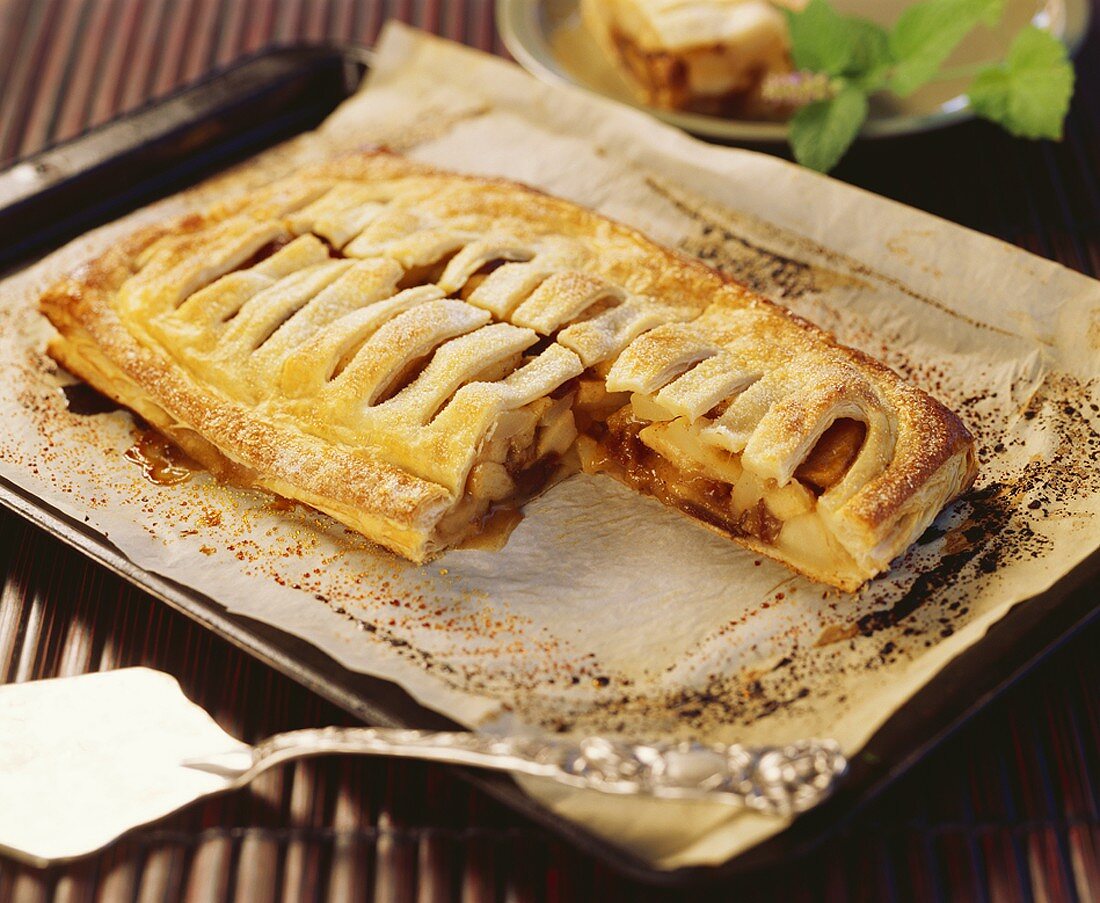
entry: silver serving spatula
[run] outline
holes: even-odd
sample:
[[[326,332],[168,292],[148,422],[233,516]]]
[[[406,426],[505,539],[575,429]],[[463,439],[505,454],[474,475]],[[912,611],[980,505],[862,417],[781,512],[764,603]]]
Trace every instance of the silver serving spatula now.
[[[830,792],[847,764],[834,741],[809,740],[776,747],[667,742],[642,743],[598,738],[501,737],[483,734],[372,728],[307,729],[278,734],[251,747],[227,735],[208,714],[185,697],[174,677],[150,669],[134,668],[0,687],[0,849],[40,865],[93,852],[132,828],[145,824],[203,797],[241,787],[270,766],[296,758],[330,753],[398,756],[509,772],[553,780],[573,787],[620,795],[719,803],[785,818],[816,805]]]

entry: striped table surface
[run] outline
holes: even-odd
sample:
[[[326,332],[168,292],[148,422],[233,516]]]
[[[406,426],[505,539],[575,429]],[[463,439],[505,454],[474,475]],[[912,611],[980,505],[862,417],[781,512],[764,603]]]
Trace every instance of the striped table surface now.
[[[633,884],[510,813],[440,767],[348,758],[303,762],[272,771],[246,790],[193,807],[76,864],[39,871],[0,858],[0,899],[39,900],[373,899],[382,900],[615,900],[678,897]],[[1100,899],[1100,629],[1083,632],[912,772],[847,829],[798,866],[716,891],[744,899]],[[72,135],[266,45],[326,40],[372,43],[382,22],[393,16],[489,51],[502,52],[488,0],[0,0],[0,165]],[[291,728],[349,721],[346,715],[8,513],[0,511],[0,681],[18,681],[140,664],[168,671],[230,732],[248,739]],[[1094,276],[1100,266],[1100,35],[1096,27],[1079,59],[1079,88],[1065,141],[1056,146],[1017,142],[982,124],[857,148],[837,174],[842,178],[997,236]]]

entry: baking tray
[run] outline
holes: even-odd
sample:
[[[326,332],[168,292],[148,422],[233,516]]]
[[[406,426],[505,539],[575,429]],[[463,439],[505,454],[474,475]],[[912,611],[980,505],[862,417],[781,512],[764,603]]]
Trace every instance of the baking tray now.
[[[364,48],[321,45],[270,50],[247,59],[196,84],[0,172],[0,231],[17,239],[0,247],[0,268],[23,262],[75,235],[179,189],[283,139],[315,126],[353,91],[369,67],[370,55]],[[1077,632],[1100,619],[1100,555],[1094,555],[1047,592],[1016,607],[979,642],[956,658],[885,723],[851,764],[850,770],[833,798],[797,819],[789,829],[720,866],[661,871],[533,802],[510,778],[457,768],[453,770],[514,809],[619,870],[645,882],[678,885],[734,879],[792,863],[844,828],[852,818],[989,702]],[[209,597],[134,565],[103,536],[1,477],[0,502],[80,552],[369,724],[454,730],[454,722],[421,706],[395,684],[347,670],[308,643],[248,618],[232,615]]]

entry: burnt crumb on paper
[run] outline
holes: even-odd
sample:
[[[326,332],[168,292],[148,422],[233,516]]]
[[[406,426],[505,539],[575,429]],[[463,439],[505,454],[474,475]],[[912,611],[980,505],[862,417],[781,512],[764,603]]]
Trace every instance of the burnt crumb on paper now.
[[[702,222],[697,236],[686,239],[681,246],[685,251],[730,276],[740,283],[756,291],[784,299],[798,298],[808,292],[820,290],[819,275],[810,265],[768,251],[714,223]],[[746,253],[737,256],[727,253],[731,245],[740,245]]]
[[[769,298],[788,304],[802,300],[812,302],[808,310],[795,312],[808,316],[819,327],[830,330],[844,318],[821,302],[820,294],[832,288],[871,289],[877,286],[886,288],[975,328],[1014,338],[1016,334],[997,325],[972,318],[935,298],[917,291],[903,281],[873,269],[865,264],[770,223],[722,208],[653,177],[649,177],[646,184],[689,220],[692,227],[679,243],[681,249],[738,282]],[[801,257],[792,257],[772,249],[750,235],[764,235],[770,244],[797,248]]]
[[[793,300],[810,293],[818,293],[839,281],[855,281],[839,273],[768,249],[748,238],[729,217],[710,210],[702,200],[691,198],[650,176],[646,184],[692,221],[694,228],[681,242],[682,250],[757,292],[782,300]]]

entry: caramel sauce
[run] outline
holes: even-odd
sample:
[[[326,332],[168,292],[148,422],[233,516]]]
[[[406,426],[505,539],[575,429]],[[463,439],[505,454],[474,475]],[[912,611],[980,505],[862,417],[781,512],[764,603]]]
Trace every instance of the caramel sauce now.
[[[459,549],[472,549],[484,551],[498,551],[505,546],[512,532],[524,518],[523,506],[575,471],[568,459],[561,459],[556,456],[547,456],[519,473],[512,476],[517,490],[511,499],[492,506],[480,519],[475,528],[455,547]]]
[[[760,499],[755,506],[747,508],[742,514],[738,521],[738,527],[743,533],[752,536],[769,545],[773,545],[778,537],[782,528],[782,522],[771,513],[764,500]]]
[[[733,395],[724,399],[719,402],[704,415],[708,420],[717,420],[723,416],[738,396]]]
[[[457,547],[461,549],[487,551],[498,551],[505,546],[511,533],[523,519],[524,515],[520,508],[503,506],[489,511],[482,518],[474,531],[467,535]]]
[[[164,437],[152,430],[146,430],[138,438],[134,445],[125,451],[124,458],[141,467],[144,476],[148,481],[157,485],[173,485],[185,482],[198,467],[184,452]]]
[[[665,504],[732,536],[750,535],[768,544],[773,544],[783,524],[767,508],[762,499],[756,508],[750,508],[735,523],[731,503],[732,487],[726,483],[709,479],[702,475],[682,472],[643,443],[638,435],[646,424],[633,420],[628,409],[622,409],[606,421],[606,433],[597,445],[603,456],[588,463],[592,471],[608,471],[637,491],[655,498]],[[675,491],[672,486],[686,487],[689,491],[689,498]]]

